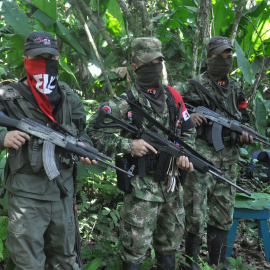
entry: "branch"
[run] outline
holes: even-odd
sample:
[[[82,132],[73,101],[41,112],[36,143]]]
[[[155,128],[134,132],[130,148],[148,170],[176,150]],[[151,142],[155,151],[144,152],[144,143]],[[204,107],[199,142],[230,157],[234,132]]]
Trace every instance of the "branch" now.
[[[117,0],[118,3],[126,19],[128,24],[135,36],[136,36],[137,30],[135,26],[134,28],[134,24],[132,20],[132,16],[127,7],[125,2],[122,0]]]
[[[134,5],[138,12],[141,12],[142,24],[143,27],[142,27],[144,31],[147,35],[151,34],[152,36],[153,27],[152,23],[148,14],[148,12],[145,5],[145,2],[140,0],[133,0]]]
[[[240,20],[241,20],[243,8],[246,3],[246,0],[241,0],[241,2],[238,7],[239,8],[236,8],[234,23],[233,23],[231,36],[230,38],[232,45],[234,42],[237,31]]]
[[[261,40],[263,52],[262,65],[258,75],[256,78],[255,82],[253,84],[249,89],[248,91],[247,98],[253,100],[255,96],[256,92],[257,89],[265,76],[267,71],[268,71],[270,64],[270,56],[268,56],[265,60],[265,49],[264,44],[262,38],[257,30],[257,29],[251,20],[246,16],[244,16],[252,25],[260,39]],[[267,63],[266,61],[267,59]]]
[[[193,64],[191,72],[191,77],[194,77],[196,73],[197,65],[198,50],[200,38],[200,35],[201,31],[203,28],[204,26],[204,30],[208,28],[206,25],[204,25],[207,19],[207,25],[209,24],[208,22],[209,18],[209,14],[211,6],[210,3],[209,5],[210,0],[201,0],[199,3],[197,15],[197,23],[194,38],[193,54],[192,61]],[[203,42],[205,38],[205,35],[208,33],[205,31],[203,31]],[[202,47],[203,49],[203,45],[202,43]]]
[[[247,93],[247,99],[249,100],[253,100],[256,94],[256,91],[259,86],[262,82],[266,75],[266,74],[270,67],[270,55],[265,59],[264,60],[264,64],[260,70],[259,74],[256,78],[255,82],[253,84],[249,89]]]
[[[206,42],[205,42],[210,36],[211,31],[210,30],[210,26],[209,18],[210,10],[212,10],[212,2],[210,1],[206,1],[205,6],[205,7],[202,12],[203,13],[205,13],[202,16],[203,20],[202,21],[202,25],[204,26],[202,30],[201,50],[199,65],[198,69],[198,73],[202,72],[201,71],[201,65],[203,57],[204,48],[206,44]]]
[[[115,52],[116,50],[116,48],[114,44],[112,39],[107,32],[109,31],[104,27],[100,21],[100,19],[96,17],[92,11],[90,9],[85,3],[83,0],[77,0],[76,3],[77,5],[77,3],[81,6],[81,10],[83,10],[89,18],[89,19],[97,28],[104,39],[107,43],[111,50]],[[73,0],[72,0],[74,4],[75,6],[75,1]]]
[[[85,20],[81,12],[77,3],[78,0],[72,0],[73,4],[78,15],[79,19],[83,26],[87,35],[89,42],[93,50],[95,56],[98,62],[104,77],[108,87],[109,91],[112,96],[116,95],[115,94],[114,92],[106,71],[102,63],[98,52],[94,41],[92,37],[91,33]]]

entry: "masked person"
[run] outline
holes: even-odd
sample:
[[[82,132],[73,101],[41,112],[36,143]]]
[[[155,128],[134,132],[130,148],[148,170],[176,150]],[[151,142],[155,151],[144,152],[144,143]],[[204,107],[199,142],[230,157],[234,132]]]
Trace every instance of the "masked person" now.
[[[226,249],[228,233],[232,223],[235,198],[235,188],[225,182],[221,181],[209,174],[203,174],[194,171],[188,174],[184,187],[184,203],[186,214],[186,229],[187,233],[186,244],[186,255],[193,258],[194,261],[187,259],[190,265],[190,269],[200,269],[197,265],[200,242],[200,238],[203,233],[205,218],[208,213],[207,226],[207,244],[208,248],[210,265],[218,265],[221,261],[224,265],[223,269],[227,269],[226,262]],[[194,85],[191,80],[188,85],[180,84],[175,87],[182,95],[185,102],[195,106],[203,106],[219,113],[230,119],[234,118],[240,121],[249,122],[249,116],[246,109],[247,105],[243,92],[237,83],[229,78],[229,73],[233,63],[233,46],[228,38],[217,36],[212,38],[207,46],[207,71],[193,79],[202,86]],[[237,142],[242,143],[253,143],[253,138],[244,133],[239,137],[235,134],[224,129],[222,137],[225,148],[217,152],[213,146],[211,136],[212,127],[202,115],[194,113],[190,116],[197,129],[196,148],[203,155],[213,162],[215,166],[225,172],[224,177],[235,183],[237,176],[237,162],[239,157],[238,153]]]
[[[178,188],[168,193],[166,174],[168,169],[158,165],[166,162],[159,159],[164,155],[142,139],[133,137],[130,133],[118,128],[102,129],[94,129],[95,124],[98,120],[99,111],[92,116],[87,132],[92,139],[95,146],[111,156],[121,152],[131,165],[135,165],[134,177],[131,178],[131,190],[127,190],[124,196],[124,204],[120,212],[120,240],[123,247],[121,254],[124,270],[139,269],[152,242],[157,260],[157,269],[163,269],[170,270],[175,269],[175,254],[178,250],[184,231],[184,210],[180,198],[181,185],[177,183]],[[128,99],[139,105],[147,113],[168,129],[175,125],[177,114],[177,100],[182,104],[180,114],[182,121],[180,133],[188,143],[194,142],[195,129],[179,93],[173,88],[162,85],[163,56],[161,52],[161,43],[156,37],[135,38],[131,45],[132,49],[133,62],[131,66],[135,73],[135,81],[132,88],[123,93],[121,97],[115,97],[108,102],[101,104],[100,108],[133,125],[146,130],[153,128],[153,124],[140,115],[141,114],[124,99]],[[186,157],[182,156],[171,162],[183,170],[193,170],[193,166]],[[163,132],[158,131],[160,135],[167,137]],[[164,179],[159,179],[161,174],[165,174]],[[108,118],[106,122],[111,122]]]
[[[1,129],[0,134],[1,149],[8,148],[8,156],[5,171],[5,188],[8,192],[8,213],[9,217],[8,228],[8,234],[6,244],[12,259],[16,266],[15,269],[31,270],[46,269],[56,269],[69,270],[80,269],[76,261],[76,255],[74,251],[75,239],[75,226],[73,210],[73,178],[72,169],[74,160],[72,155],[56,146],[54,155],[56,167],[60,175],[51,180],[47,176],[44,167],[42,155],[43,147],[43,141],[18,130],[5,130]],[[27,75],[17,83],[0,87],[0,111],[15,119],[29,118],[53,129],[60,133],[68,134],[77,138],[86,144],[93,145],[84,129],[86,124],[86,114],[82,103],[77,95],[64,83],[57,80],[59,52],[55,39],[49,32],[37,31],[29,34],[25,41],[24,54],[23,59]],[[82,158],[83,163],[96,164],[96,162]]]

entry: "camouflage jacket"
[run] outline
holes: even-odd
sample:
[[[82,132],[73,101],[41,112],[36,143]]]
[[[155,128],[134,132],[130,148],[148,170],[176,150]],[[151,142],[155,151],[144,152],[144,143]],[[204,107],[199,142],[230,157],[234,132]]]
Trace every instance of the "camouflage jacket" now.
[[[19,196],[43,200],[58,201],[60,198],[60,190],[55,180],[49,180],[44,170],[42,154],[43,148],[42,140],[32,136],[30,141],[25,143],[19,150],[8,148],[8,154],[7,165],[5,169],[7,176],[5,188],[12,193]],[[63,82],[59,82],[62,99],[61,104],[57,107],[60,124],[67,132],[83,141],[87,144],[93,145],[85,130],[86,122],[86,114],[82,103],[78,96]],[[62,129],[59,129],[40,109],[35,107],[16,90],[8,85],[0,88],[1,92],[0,97],[0,111],[2,111],[10,117],[20,120],[22,118],[31,118],[35,121],[50,127],[58,132],[63,133]],[[73,194],[73,183],[71,167],[69,163],[71,159],[71,154],[56,146],[55,151],[55,160],[57,168],[61,174],[59,181],[63,188],[71,198]],[[4,140],[7,130],[0,128],[0,149],[4,149]],[[30,87],[20,84],[31,96],[32,94]]]
[[[213,162],[216,159],[223,159],[223,161],[228,161],[235,162],[238,158],[238,152],[236,144],[231,141],[228,131],[223,138],[225,149],[218,152],[216,152],[211,144],[208,139],[210,134],[208,125],[202,124],[197,130],[196,147],[205,157],[210,158]],[[178,83],[175,87],[176,90],[180,92],[185,102],[190,104],[196,107],[199,106],[203,106],[226,116],[227,118],[227,115],[217,109],[214,101],[210,100],[208,96],[191,84]],[[230,92],[226,102],[222,103],[229,111],[239,119],[241,119],[246,113],[246,103],[243,91],[240,88],[238,84],[234,81],[230,79],[229,82],[229,86]],[[192,79],[201,83],[217,101],[217,97],[213,87],[210,79],[206,72]]]
[[[97,111],[90,119],[89,128],[88,126],[87,133],[91,138],[95,147],[106,154],[112,156],[119,153],[126,154],[130,154],[133,141],[131,134],[115,128],[95,130],[93,126],[99,113]],[[179,192],[169,193],[166,192],[166,181],[156,182],[154,178],[154,172],[147,172],[147,176],[142,178],[138,176],[133,177],[131,181],[133,188],[133,194],[135,197],[150,201],[164,202],[172,200]],[[108,102],[101,104],[100,107],[110,111],[115,116],[131,124],[132,124],[132,120],[130,116],[132,115],[132,108],[123,98],[115,97]],[[168,105],[166,103],[162,116],[158,116],[153,110],[147,98],[136,90],[134,86],[130,89],[136,100],[138,100],[142,107],[149,115],[153,117],[163,125],[169,129]],[[192,128],[185,132],[181,135],[186,142],[194,146],[195,136],[195,128]],[[151,128],[154,125],[150,123],[147,120],[143,119],[142,128],[146,130]],[[157,131],[162,135],[164,135],[161,131]],[[122,94],[127,97],[126,93]],[[110,119],[106,120],[110,123]]]

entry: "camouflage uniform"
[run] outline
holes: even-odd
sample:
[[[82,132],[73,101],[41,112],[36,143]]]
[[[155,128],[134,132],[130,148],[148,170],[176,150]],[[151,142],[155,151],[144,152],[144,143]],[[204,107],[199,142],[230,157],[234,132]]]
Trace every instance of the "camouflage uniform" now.
[[[131,178],[131,182],[133,189],[131,194],[125,194],[124,199],[124,205],[121,210],[120,214],[121,218],[120,227],[120,240],[123,246],[123,250],[121,256],[124,261],[133,264],[138,264],[142,262],[146,253],[152,241],[155,251],[160,254],[170,254],[175,253],[178,249],[184,233],[184,210],[182,204],[178,206],[178,197],[183,189],[179,185],[179,190],[172,193],[166,193],[167,185],[166,181],[157,182],[154,177],[155,171],[152,171],[147,171],[146,177],[140,177],[137,175]],[[126,154],[130,155],[133,139],[131,134],[118,129],[105,129],[95,130],[93,126],[99,113],[95,113],[90,119],[90,124],[87,130],[88,134],[92,139],[94,146],[98,148],[107,154],[112,156],[118,153]],[[101,108],[105,109],[117,117],[131,124],[132,108],[124,99],[115,97],[107,103],[101,105]],[[162,115],[156,114],[147,98],[142,94],[138,92],[133,85],[131,89],[133,95],[147,113],[167,128],[169,128],[169,114],[168,107],[166,103]],[[183,133],[184,139],[190,143],[194,142],[194,136],[195,128]],[[142,128],[147,130],[152,128],[153,124],[143,118]],[[161,56],[156,51],[155,44],[152,51],[146,53],[146,57],[150,53],[154,54],[150,60]],[[149,47],[155,43],[156,39],[150,39]],[[138,58],[144,60],[144,55],[142,51]],[[164,135],[162,132],[158,131],[160,135]],[[127,97],[126,92],[122,96]],[[107,119],[108,123],[111,120]]]
[[[205,220],[207,224],[207,244],[209,259],[209,266],[223,264],[222,270],[228,269],[226,255],[227,239],[232,221],[235,198],[235,189],[227,183],[221,181],[209,174],[204,175],[198,172],[191,172],[188,175],[184,188],[184,203],[186,214],[186,228],[187,232],[185,242],[186,261],[189,265],[188,270],[198,270],[200,239],[204,228]],[[186,102],[196,107],[203,106],[219,113],[226,117],[248,122],[249,118],[246,108],[247,104],[243,94],[237,83],[229,79],[229,75],[233,62],[233,46],[229,38],[218,36],[210,38],[207,48],[207,71],[201,75],[194,78],[188,85],[179,84],[175,87],[183,96]],[[197,126],[197,137],[195,145],[202,155],[213,162],[215,166],[225,172],[225,177],[235,183],[237,178],[236,165],[239,158],[238,149],[236,144],[238,135],[225,128],[222,131],[222,139],[225,148],[217,152],[213,146],[212,131],[212,126],[211,122],[205,123],[203,116],[194,114],[192,117],[194,122]],[[196,86],[199,83],[202,87]]]
[[[206,214],[207,211],[209,218],[206,223],[222,230],[229,230],[232,224],[235,196],[235,188],[226,183],[221,181],[209,174],[202,174],[194,170],[188,174],[184,188],[184,202],[186,214],[186,230],[191,233],[197,235],[201,235],[203,231]],[[239,156],[237,145],[231,141],[230,133],[223,136],[223,140],[225,148],[217,153],[211,143],[207,142],[209,137],[206,125],[204,124],[197,129],[196,149],[205,157],[212,161],[216,167],[225,172],[224,176],[235,184],[237,176],[237,163]],[[195,106],[203,106],[215,111],[217,106],[203,93],[194,86],[190,84],[186,85],[182,84],[178,84],[175,88],[181,93],[185,102]],[[242,91],[236,82],[229,80],[229,84],[230,94],[227,100],[224,104],[230,112],[240,119],[241,114],[237,106],[244,101],[244,96]],[[214,89],[213,91],[212,83],[206,73],[194,78],[203,85],[214,98],[217,98]]]

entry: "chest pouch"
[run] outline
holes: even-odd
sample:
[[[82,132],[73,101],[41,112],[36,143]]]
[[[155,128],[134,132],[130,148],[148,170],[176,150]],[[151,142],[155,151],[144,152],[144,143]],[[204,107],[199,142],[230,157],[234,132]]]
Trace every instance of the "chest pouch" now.
[[[126,193],[130,193],[132,192],[131,177],[130,177],[126,174],[117,170],[116,169],[117,179],[117,187],[122,191]],[[121,156],[116,156],[115,161],[115,165],[120,168],[126,171],[128,171],[131,166],[131,164],[127,156],[119,157]]]
[[[157,182],[164,181],[167,177],[170,161],[172,157],[172,155],[165,152],[161,152],[157,160],[156,167],[155,175],[155,179]]]

